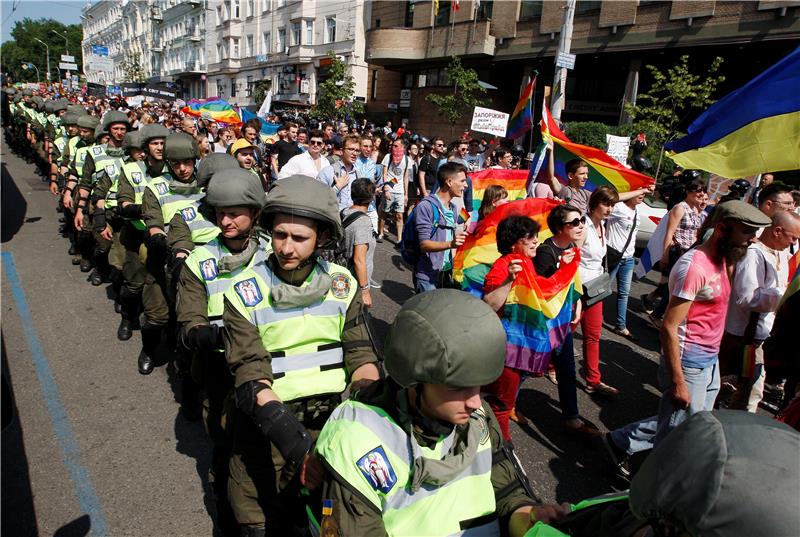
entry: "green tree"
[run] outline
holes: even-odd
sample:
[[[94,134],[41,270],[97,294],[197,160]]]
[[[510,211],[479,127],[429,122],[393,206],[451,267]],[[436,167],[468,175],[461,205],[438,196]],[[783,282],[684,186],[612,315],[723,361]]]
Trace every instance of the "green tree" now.
[[[266,96],[272,85],[271,80],[260,80],[255,82],[253,92],[253,100],[256,105],[260,106],[263,102]]]
[[[143,83],[146,82],[147,77],[143,66],[141,62],[141,56],[139,52],[134,52],[126,55],[126,58],[121,63],[121,68],[123,72],[123,82]]]
[[[701,74],[692,73],[688,64],[689,56],[684,54],[677,64],[663,72],[654,65],[646,65],[653,81],[648,91],[639,94],[635,105],[629,103],[625,105],[625,110],[634,119],[630,132],[643,132],[647,135],[648,147],[645,155],[653,161],[657,161],[656,177],[658,177],[664,158],[669,159],[664,155],[663,146],[669,141],[679,137],[683,134],[678,129],[692,112],[705,109],[714,102],[712,96],[720,83],[724,81],[725,77],[717,74],[723,62],[723,58],[717,56],[706,71]]]
[[[319,88],[316,105],[311,109],[310,114],[314,117],[322,119],[332,119],[341,120],[348,116],[353,117],[357,114],[362,113],[364,109],[362,102],[354,100],[355,80],[348,72],[346,64],[336,56],[335,52],[331,50],[328,54],[331,59],[331,63],[328,78],[323,82],[319,84]]]
[[[478,73],[473,69],[463,67],[459,58],[454,56],[446,69],[450,81],[453,85],[453,94],[430,94],[426,96],[426,100],[432,103],[439,109],[439,113],[447,119],[451,126],[457,122],[466,114],[471,114],[474,107],[487,105],[488,100],[481,97],[487,90],[478,84]]]
[[[21,66],[23,62],[30,62],[37,66],[40,72],[42,81],[46,80],[47,67],[46,62],[46,48],[41,42],[45,43],[49,48],[50,69],[52,81],[57,81],[59,77],[58,65],[61,55],[68,52],[74,56],[78,65],[78,72],[82,72],[82,58],[81,52],[82,30],[79,24],[65,25],[58,21],[51,19],[41,19],[33,20],[28,18],[16,22],[11,32],[12,38],[0,46],[0,70],[9,73],[14,81],[23,81],[28,82],[36,80],[36,70],[23,70]],[[57,32],[67,38],[66,43],[64,38],[53,32]]]

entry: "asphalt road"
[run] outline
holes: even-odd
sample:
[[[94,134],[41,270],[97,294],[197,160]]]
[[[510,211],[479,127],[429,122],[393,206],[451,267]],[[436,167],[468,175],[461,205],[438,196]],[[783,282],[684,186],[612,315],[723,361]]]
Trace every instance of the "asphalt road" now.
[[[68,243],[58,233],[56,202],[32,168],[2,145],[2,327],[4,348],[3,365],[15,403],[15,417],[2,433],[2,534],[23,537],[38,535],[187,536],[213,535],[213,510],[206,478],[210,455],[200,422],[187,422],[178,410],[175,376],[164,366],[145,378],[137,373],[138,333],[128,342],[118,342],[115,333],[118,322],[105,286],[92,287],[66,254]],[[562,431],[556,389],[546,378],[529,378],[522,387],[517,407],[532,420],[532,427],[523,429],[511,424],[514,444],[536,492],[546,501],[573,501],[610,491],[609,468],[600,446],[573,438]],[[629,328],[642,339],[637,346],[604,330],[601,351],[603,379],[623,391],[617,401],[604,401],[579,391],[579,406],[585,418],[606,430],[655,413],[659,394],[656,387],[657,335],[643,320],[638,295],[652,288],[651,283],[633,283]],[[403,302],[412,295],[411,276],[391,242],[377,245],[375,278],[383,285],[374,295],[373,330],[379,349],[391,320]],[[614,301],[607,301],[606,320],[613,319]],[[580,360],[580,338],[576,343],[576,360]]]

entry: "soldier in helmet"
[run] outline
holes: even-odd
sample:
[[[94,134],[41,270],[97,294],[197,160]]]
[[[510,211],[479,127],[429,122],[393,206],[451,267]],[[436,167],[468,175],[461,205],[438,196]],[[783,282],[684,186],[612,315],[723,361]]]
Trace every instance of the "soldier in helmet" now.
[[[480,387],[496,380],[503,368],[507,341],[503,327],[491,308],[477,298],[458,290],[436,290],[413,297],[402,307],[388,333],[384,349],[387,378],[357,392],[334,411],[317,439],[316,451],[327,471],[322,497],[333,500],[333,514],[343,535],[375,536],[394,535],[456,535],[465,534],[522,536],[536,521],[551,520],[565,513],[566,507],[538,505],[510,446],[504,443],[497,421],[489,405],[480,398]]]
[[[239,273],[266,259],[271,249],[269,239],[255,227],[266,200],[259,178],[247,171],[240,169],[236,160],[228,155],[217,153],[201,163],[198,177],[200,181],[210,161],[215,169],[206,192],[201,211],[208,213],[209,220],[216,223],[221,232],[217,237],[202,245],[194,245],[183,265],[177,289],[176,314],[180,329],[179,340],[184,351],[192,353],[192,377],[201,386],[204,424],[212,446],[212,458],[209,478],[217,500],[217,519],[224,536],[238,529],[227,498],[228,474],[229,438],[221,424],[225,399],[233,387],[233,378],[228,370],[222,340],[223,295]]]
[[[90,150],[95,144],[95,132],[100,123],[98,117],[83,115],[78,118],[78,125],[80,140],[76,146],[74,153],[70,153],[70,159],[64,205],[74,211],[73,227],[76,231],[76,244],[79,256],[77,262],[82,272],[89,272],[92,267],[93,242],[91,234],[88,230],[82,229],[83,211],[87,208],[88,196],[81,197],[77,186],[83,175],[83,167]]]
[[[300,495],[301,484],[313,490],[321,480],[321,466],[311,455],[313,440],[349,384],[357,386],[378,379],[379,374],[365,319],[361,293],[356,280],[346,268],[318,259],[317,252],[334,244],[343,234],[336,197],[328,186],[307,177],[296,176],[283,179],[270,192],[263,213],[264,227],[271,232],[273,250],[266,260],[237,275],[226,292],[223,317],[226,357],[235,385],[236,414],[229,419],[233,436],[230,461],[229,499],[243,536],[294,535],[307,523]]]
[[[138,324],[142,293],[147,275],[145,264],[148,250],[144,244],[145,223],[142,219],[142,205],[144,193],[150,180],[161,176],[165,169],[163,154],[164,143],[169,131],[160,124],[148,124],[139,131],[139,144],[144,151],[145,159],[138,161],[132,161],[124,165],[120,176],[117,195],[118,207],[117,212],[125,221],[122,228],[120,240],[126,251],[123,266],[123,282],[119,299],[122,317],[117,334],[119,340],[124,341],[132,338],[132,331]]]

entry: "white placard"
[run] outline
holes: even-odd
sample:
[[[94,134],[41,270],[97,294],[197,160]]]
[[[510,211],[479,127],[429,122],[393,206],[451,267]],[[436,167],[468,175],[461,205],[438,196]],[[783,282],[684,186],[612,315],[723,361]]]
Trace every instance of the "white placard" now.
[[[140,95],[137,96],[127,97],[125,99],[129,106],[134,107],[141,106],[144,101],[144,96]]]
[[[75,56],[69,55],[61,55],[60,57],[60,61],[62,62],[73,63],[75,62]]]
[[[114,60],[108,57],[104,57],[95,55],[91,55],[89,61],[89,66],[92,71],[99,71],[113,73],[114,71]]]
[[[270,112],[272,100],[272,90],[269,90],[267,93],[263,102],[256,115],[261,118],[266,120],[267,116]]]
[[[631,141],[629,137],[617,136],[608,134],[606,135],[607,143],[607,148],[606,153],[613,158],[622,164],[627,166],[627,161],[628,153]]]
[[[68,63],[62,62],[60,63],[59,64],[59,68],[62,70],[70,70],[77,71],[77,65],[74,63]]]
[[[502,137],[506,136],[507,125],[509,118],[509,114],[486,108],[476,106],[474,109],[471,126],[471,130],[482,132]]]
[[[565,68],[570,70],[574,69],[576,57],[576,55],[574,54],[563,52],[559,52],[556,58],[556,66],[558,67]]]

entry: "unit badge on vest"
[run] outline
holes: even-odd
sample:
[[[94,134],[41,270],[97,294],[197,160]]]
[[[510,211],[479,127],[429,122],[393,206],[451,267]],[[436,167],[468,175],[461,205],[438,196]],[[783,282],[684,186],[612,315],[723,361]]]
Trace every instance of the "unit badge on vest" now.
[[[472,415],[477,423],[474,423],[470,426],[476,426],[480,428],[481,435],[479,442],[482,445],[486,444],[487,441],[489,441],[490,435],[488,424],[488,417],[486,413],[482,407],[474,411]]]
[[[218,275],[218,270],[216,260],[213,258],[209,258],[209,259],[202,261],[200,266],[203,277],[205,281],[210,281],[215,279]]]
[[[377,490],[385,494],[390,491],[397,481],[397,477],[382,446],[379,446],[369,452],[357,461],[356,465],[372,487]]]
[[[96,146],[92,148],[92,151],[95,156],[103,154],[102,153],[102,148],[98,146]]]
[[[185,222],[190,222],[198,215],[193,207],[188,207],[181,210],[180,214],[182,218]]]
[[[255,306],[262,301],[263,297],[255,278],[251,278],[238,283],[234,285],[235,290],[245,305],[249,307]]]
[[[331,290],[334,296],[339,299],[344,299],[349,295],[351,286],[349,278],[345,275],[341,273],[337,273],[332,275],[332,279]]]
[[[136,185],[141,184],[142,180],[142,173],[140,172],[133,172],[131,175],[131,179]]]
[[[114,163],[107,165],[105,168],[106,173],[111,177],[116,173],[116,168]]]
[[[161,195],[166,195],[169,190],[169,185],[166,183],[158,183],[155,185],[157,192]]]

